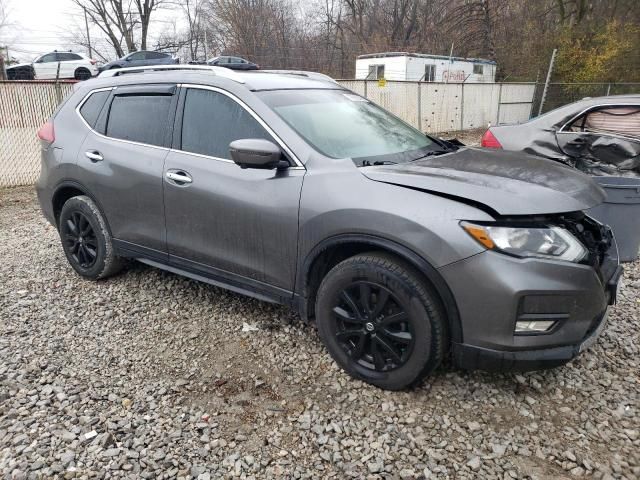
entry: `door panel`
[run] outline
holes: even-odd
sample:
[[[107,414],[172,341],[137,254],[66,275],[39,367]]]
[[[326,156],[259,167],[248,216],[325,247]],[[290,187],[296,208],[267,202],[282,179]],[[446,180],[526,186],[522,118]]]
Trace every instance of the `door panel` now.
[[[592,158],[600,162],[622,166],[626,163],[633,163],[633,159],[640,155],[640,140],[635,140],[611,135],[582,132],[561,132],[557,134],[559,146],[564,153],[574,158]]]
[[[606,105],[595,107],[581,115],[556,134],[558,145],[562,152],[576,160],[576,167],[589,173],[614,175],[627,170],[635,170],[640,174],[640,110],[638,105]]]
[[[33,65],[36,77],[36,79],[55,79],[57,71],[56,53],[51,53],[45,55],[39,59],[43,61],[35,62]]]
[[[171,261],[184,266],[190,262],[191,266],[208,272],[215,271],[228,279],[237,276],[289,291],[293,290],[297,245],[299,199],[305,170],[293,168],[281,170],[242,169],[230,159],[229,145],[232,141],[244,138],[259,138],[278,143],[273,133],[258,118],[229,93],[213,88],[183,88],[177,111],[174,145],[165,162],[165,199],[167,234],[167,245]]]
[[[80,172],[80,179],[94,196],[103,210],[114,238],[166,253],[166,236],[164,220],[162,173],[164,162],[169,150],[112,139],[90,132],[87,136],[78,154],[77,164]],[[96,161],[87,157],[98,155],[103,159]]]
[[[170,151],[165,163],[165,209],[167,229],[167,242],[169,255],[269,284],[287,290],[293,289],[297,248],[298,216],[299,200],[304,170],[270,170],[242,169],[234,163],[177,151]],[[180,185],[168,178],[166,174],[176,171],[188,175],[193,182]]]
[[[93,128],[87,135],[79,152],[77,164],[80,171],[80,180],[89,188],[103,210],[115,239],[159,252],[159,259],[166,262],[166,235],[163,196],[163,170],[170,140],[177,97],[175,85],[164,84],[123,85],[116,91],[111,90],[111,96],[101,109]],[[80,112],[90,120],[91,109],[82,105]]]

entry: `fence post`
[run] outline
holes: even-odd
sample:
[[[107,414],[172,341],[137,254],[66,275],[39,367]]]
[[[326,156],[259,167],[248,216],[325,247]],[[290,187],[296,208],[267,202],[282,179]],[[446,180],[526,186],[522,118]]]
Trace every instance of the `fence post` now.
[[[461,104],[460,113],[460,119],[461,117],[460,124],[460,130],[464,130],[464,87],[465,83],[463,82],[461,85],[461,101],[460,106]]]
[[[499,85],[499,94],[497,110],[496,125],[499,125],[500,123],[500,114],[501,106],[502,90],[503,84],[502,81]]]
[[[607,87],[606,97],[607,96],[611,95],[610,94],[611,84],[609,83]]]
[[[368,83],[366,79],[362,81],[364,81],[364,97],[367,98],[368,98],[368,96],[367,87]]]
[[[538,113],[538,116],[541,115],[544,104],[546,97],[553,69],[555,58],[557,52],[557,48],[555,48],[552,53],[548,70],[542,95]]]
[[[418,128],[420,131],[424,133],[422,129],[422,124],[421,103],[421,85],[419,81],[417,83],[417,104],[418,124]]]
[[[59,81],[60,65],[62,65],[58,61],[55,82],[55,86],[56,96],[58,104],[62,102],[62,96],[61,89]]]

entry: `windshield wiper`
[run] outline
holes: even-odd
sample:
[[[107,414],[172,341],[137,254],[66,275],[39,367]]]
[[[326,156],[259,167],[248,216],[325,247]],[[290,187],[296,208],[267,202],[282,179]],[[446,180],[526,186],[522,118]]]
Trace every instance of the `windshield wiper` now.
[[[449,150],[434,150],[428,152],[422,156],[414,159],[410,160],[410,162],[414,162],[431,156],[435,156],[440,155],[452,152]]]
[[[361,162],[361,166],[365,167],[369,166],[390,165],[394,165],[398,163],[396,162],[386,160],[382,161],[374,161],[372,162],[368,160],[364,160]]]

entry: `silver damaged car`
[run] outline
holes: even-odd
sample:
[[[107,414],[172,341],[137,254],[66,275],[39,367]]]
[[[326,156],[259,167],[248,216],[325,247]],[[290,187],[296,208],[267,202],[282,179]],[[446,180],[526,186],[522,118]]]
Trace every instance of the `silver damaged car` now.
[[[524,370],[553,367],[567,362],[593,343],[604,326],[622,273],[611,231],[582,212],[602,202],[604,193],[588,176],[551,160],[510,152],[461,147],[426,136],[366,99],[317,74],[301,72],[238,72],[218,67],[184,65],[111,71],[79,85],[38,133],[42,146],[42,172],[36,188],[44,216],[59,230],[62,247],[71,266],[81,276],[97,281],[119,272],[127,258],[263,300],[291,306],[317,325],[319,336],[336,362],[350,375],[382,388],[396,390],[414,386],[448,358],[463,369]]]

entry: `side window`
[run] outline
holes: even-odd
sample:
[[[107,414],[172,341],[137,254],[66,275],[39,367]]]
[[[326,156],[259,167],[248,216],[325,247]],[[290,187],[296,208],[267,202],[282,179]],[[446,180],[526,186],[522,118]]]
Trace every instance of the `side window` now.
[[[84,103],[80,109],[80,114],[91,127],[94,127],[100,113],[105,103],[111,92],[108,90],[92,93]]]
[[[110,107],[106,130],[106,135],[110,137],[152,145],[163,146],[167,125],[167,121],[170,115],[171,95],[144,94],[142,95],[127,95],[115,96]]]
[[[168,55],[163,53],[155,52],[147,52],[146,55],[146,59],[161,59],[167,57]]]
[[[136,60],[134,61],[144,60],[145,58],[145,53],[143,52],[137,52],[132,54],[128,57],[130,61],[131,60]]]
[[[57,60],[57,54],[55,53],[49,53],[51,54],[47,54],[40,58],[40,59],[38,63],[43,63],[56,62]]]
[[[229,144],[235,140],[249,138],[256,138],[274,141],[267,131],[237,102],[223,94],[213,91],[201,89],[188,89],[185,98],[182,128],[182,151],[196,153],[224,159],[231,159],[229,152]]]
[[[72,53],[58,53],[57,55],[58,61],[74,61],[83,60],[81,59],[83,58],[76,54]]]
[[[481,64],[474,64],[473,67],[473,74],[476,74],[483,75],[483,65]]]
[[[640,106],[617,106],[615,107],[604,107],[591,110],[574,121],[568,128],[569,131],[578,132],[588,132],[606,134],[613,134],[637,137],[640,138]]]

